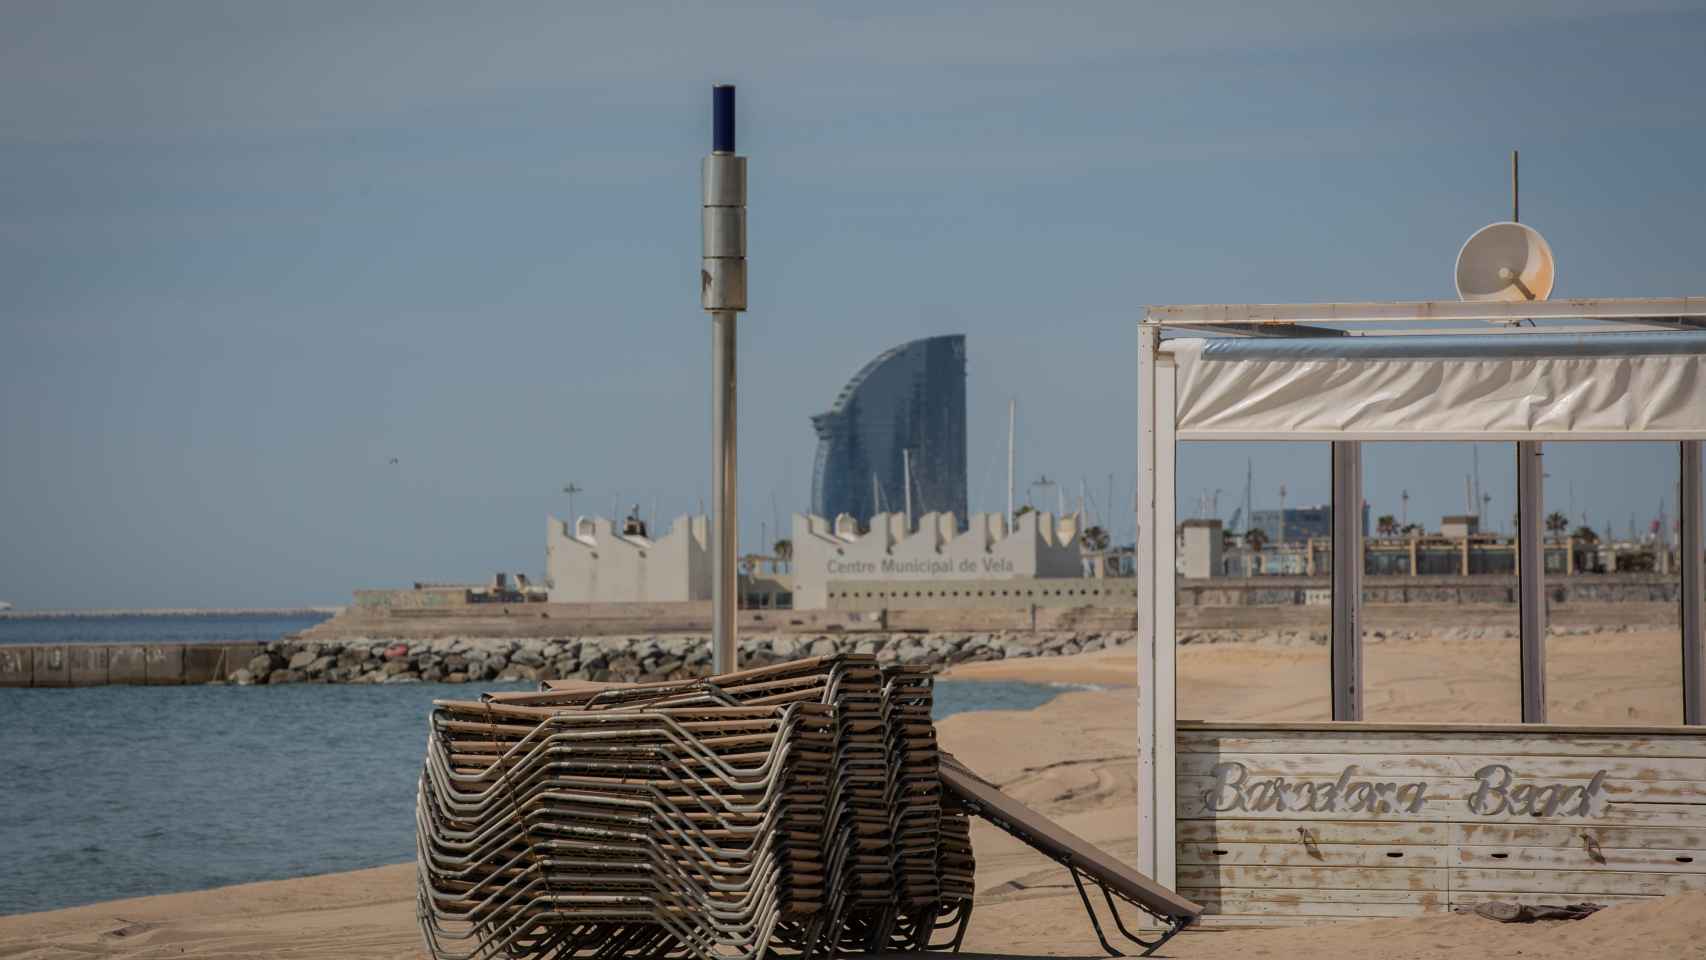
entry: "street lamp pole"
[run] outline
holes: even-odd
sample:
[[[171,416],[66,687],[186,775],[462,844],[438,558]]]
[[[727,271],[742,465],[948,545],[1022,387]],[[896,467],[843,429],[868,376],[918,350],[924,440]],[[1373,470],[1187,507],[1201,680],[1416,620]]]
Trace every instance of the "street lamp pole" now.
[[[712,533],[713,621],[713,669],[718,674],[737,670],[736,615],[738,597],[736,452],[737,448],[737,313],[746,309],[746,159],[735,154],[735,86],[717,84],[713,89],[713,148],[702,164],[702,239],[701,306],[711,314],[713,330],[713,508],[715,512]]]

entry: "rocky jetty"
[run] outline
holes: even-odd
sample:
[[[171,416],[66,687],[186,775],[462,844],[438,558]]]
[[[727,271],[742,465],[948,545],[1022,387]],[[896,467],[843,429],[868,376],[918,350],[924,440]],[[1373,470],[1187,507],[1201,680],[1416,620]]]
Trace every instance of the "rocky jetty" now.
[[[227,680],[236,684],[452,682],[519,681],[574,678],[601,681],[659,681],[707,675],[712,671],[709,636],[700,634],[538,638],[496,638],[462,637],[413,640],[374,638],[322,641],[288,638],[270,643],[265,651],[230,673]],[[1134,643],[1135,632],[1033,632],[749,635],[741,638],[742,665],[756,667],[799,658],[842,653],[870,653],[883,662],[903,662],[942,667],[964,662],[1066,655]]]

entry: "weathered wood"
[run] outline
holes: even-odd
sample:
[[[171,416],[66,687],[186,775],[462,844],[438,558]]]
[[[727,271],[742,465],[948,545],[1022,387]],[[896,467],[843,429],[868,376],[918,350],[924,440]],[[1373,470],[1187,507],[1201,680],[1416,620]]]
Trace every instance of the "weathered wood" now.
[[[1283,903],[1287,902],[1424,904],[1443,905],[1448,895],[1437,891],[1354,889],[1287,888],[1279,887],[1234,888],[1182,886],[1178,892],[1200,902],[1217,897]]]
[[[1600,781],[1601,790],[1612,800],[1630,803],[1706,803],[1706,782],[1689,780],[1629,780],[1606,777]],[[1471,777],[1433,777],[1395,773],[1371,775],[1358,767],[1354,780],[1404,783],[1421,782],[1426,784],[1426,796],[1431,800],[1464,800],[1479,789],[1481,781]],[[1179,798],[1192,798],[1200,808],[1204,796],[1218,783],[1213,777],[1181,775],[1177,778]],[[1533,783],[1561,782],[1581,785],[1589,778],[1561,778],[1538,775],[1518,766],[1514,771],[1520,782]],[[1330,775],[1324,774],[1285,777],[1286,784],[1330,781],[1339,775],[1339,770]],[[1252,775],[1246,781],[1246,785],[1269,778]],[[1181,814],[1188,812],[1181,806]]]
[[[1303,824],[1281,819],[1240,819],[1218,817],[1211,819],[1180,819],[1178,835],[1181,842],[1214,843],[1301,843],[1305,841],[1321,845],[1338,844],[1405,844],[1440,845],[1453,842],[1452,824],[1436,822],[1361,822],[1323,819]]]
[[[1583,844],[1573,849],[1568,847],[1472,846],[1458,848],[1453,865],[1486,869],[1538,869],[1706,874],[1706,852],[1699,849],[1644,849],[1610,848]]]
[[[1314,922],[1322,919],[1414,915],[1493,898],[1527,903],[1614,902],[1706,889],[1706,737],[1698,728],[1402,727],[1365,724],[1181,725],[1176,753],[1179,881],[1185,894],[1209,907],[1209,924]]]
[[[1592,826],[1653,827],[1697,828],[1706,818],[1706,806],[1699,804],[1653,804],[1613,803],[1605,816],[1591,821]],[[1269,811],[1253,812],[1239,811],[1231,815],[1241,818],[1274,820],[1278,822],[1305,825],[1320,821],[1366,820],[1372,822],[1395,821],[1399,816],[1389,813],[1349,813],[1342,811],[1327,813],[1288,810],[1283,812]],[[1402,818],[1440,822],[1451,822],[1467,818],[1462,812],[1464,808],[1462,801],[1430,800],[1425,803],[1421,812]],[[1477,822],[1512,825],[1532,823],[1536,818],[1525,814],[1513,814],[1507,811],[1495,815],[1474,817]],[[1203,819],[1212,817],[1199,802],[1187,810],[1181,804],[1181,818]]]
[[[1251,776],[1263,777],[1282,776],[1335,777],[1347,766],[1355,764],[1364,776],[1472,777],[1477,769],[1489,764],[1502,764],[1517,769],[1526,777],[1551,780],[1590,779],[1602,771],[1609,778],[1624,780],[1689,780],[1706,782],[1706,758],[1670,758],[1581,756],[1400,754],[1320,753],[1273,754],[1225,751],[1180,753],[1178,762],[1179,776],[1208,776],[1217,763],[1233,761],[1243,764]]]
[[[1564,893],[1579,897],[1609,894],[1663,896],[1706,889],[1706,875],[1656,872],[1626,872],[1567,870],[1539,870],[1458,868],[1449,871],[1451,890],[1456,891],[1496,892],[1513,894],[1542,893]]]
[[[1623,827],[1598,824],[1501,823],[1451,823],[1451,844],[1460,846],[1475,845],[1518,845],[1526,847],[1582,847],[1584,835],[1601,846],[1625,849],[1685,849],[1706,850],[1706,825],[1695,827]],[[1198,836],[1191,839],[1212,840],[1213,836]]]
[[[1683,735],[1666,735],[1653,730],[1637,736],[1624,727],[1619,735],[1551,734],[1529,738],[1500,733],[1450,733],[1431,731],[1399,736],[1391,734],[1342,730],[1311,737],[1305,733],[1281,736],[1266,736],[1246,730],[1222,736],[1180,726],[1177,742],[1177,753],[1274,754],[1322,753],[1495,756],[1563,756],[1631,758],[1706,758],[1706,737],[1695,728],[1674,728]]]
[[[1310,887],[1324,889],[1376,889],[1443,890],[1447,868],[1330,867],[1276,866],[1261,865],[1241,866],[1184,865],[1178,867],[1179,884],[1186,886],[1248,887]]]
[[[1233,894],[1201,901],[1205,909],[1205,918],[1213,918],[1210,923],[1234,917],[1280,917],[1291,919],[1314,917],[1331,917],[1345,919],[1412,917],[1438,912],[1444,907],[1445,903],[1350,903],[1303,900],[1288,902],[1242,899]]]
[[[1361,866],[1373,868],[1426,868],[1450,866],[1468,861],[1455,861],[1449,857],[1445,846],[1345,844],[1314,845],[1295,840],[1291,844],[1224,843],[1209,844],[1183,843],[1179,844],[1179,864],[1203,865],[1342,866]]]

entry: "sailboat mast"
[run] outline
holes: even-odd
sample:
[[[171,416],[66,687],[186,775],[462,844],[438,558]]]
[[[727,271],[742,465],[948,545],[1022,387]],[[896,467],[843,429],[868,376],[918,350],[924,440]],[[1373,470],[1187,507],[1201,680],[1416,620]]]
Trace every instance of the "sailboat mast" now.
[[[1015,506],[1014,498],[1015,482],[1014,464],[1016,404],[1016,398],[1010,399],[1009,410],[1007,495],[1007,522],[1011,524],[1014,516]]]
[[[912,501],[912,483],[910,469],[910,449],[903,449],[903,479],[905,490],[904,502],[908,529],[910,530],[913,516]]]

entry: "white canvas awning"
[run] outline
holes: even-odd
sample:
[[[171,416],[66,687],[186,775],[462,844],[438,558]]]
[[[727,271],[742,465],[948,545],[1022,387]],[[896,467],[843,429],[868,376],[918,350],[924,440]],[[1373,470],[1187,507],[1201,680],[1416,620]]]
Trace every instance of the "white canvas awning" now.
[[[1706,439],[1706,332],[1477,335],[1307,338],[1303,339],[1184,339],[1165,342],[1160,351],[1176,363],[1177,440],[1634,440],[1667,441]]]

